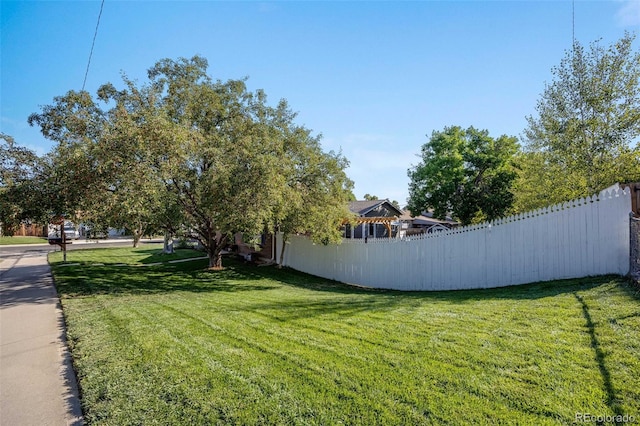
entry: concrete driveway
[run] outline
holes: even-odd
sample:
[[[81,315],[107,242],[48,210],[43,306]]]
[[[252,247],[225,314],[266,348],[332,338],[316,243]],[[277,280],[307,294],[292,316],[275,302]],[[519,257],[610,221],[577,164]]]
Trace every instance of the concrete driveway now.
[[[0,425],[83,425],[76,381],[65,339],[64,321],[46,257],[46,251],[19,252],[0,261]]]

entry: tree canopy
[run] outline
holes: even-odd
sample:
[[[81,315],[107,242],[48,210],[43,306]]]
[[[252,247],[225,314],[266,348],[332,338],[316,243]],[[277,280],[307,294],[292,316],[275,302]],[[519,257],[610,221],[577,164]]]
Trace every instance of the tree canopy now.
[[[53,202],[53,193],[56,189],[53,179],[51,179],[53,168],[48,158],[41,158],[32,150],[18,145],[12,136],[0,133],[0,233],[6,235],[12,235],[18,225],[25,221],[37,221],[46,220],[56,206]]]
[[[518,149],[517,138],[504,135],[496,139],[492,138],[486,130],[478,130],[472,127],[465,130],[457,126],[452,126],[432,133],[430,140],[422,146],[421,162],[407,171],[410,179],[408,208],[414,216],[428,210],[433,210],[434,216],[443,219],[450,214],[464,224],[498,218],[506,214],[513,204],[514,197],[511,187],[516,175],[512,160]]]
[[[26,222],[47,222],[62,209],[67,200],[60,187],[57,172],[59,171],[56,166],[51,155],[40,157],[34,151],[18,145],[12,136],[0,133],[0,222],[1,232],[6,235],[12,235],[19,224]]]
[[[627,33],[622,38],[607,48],[603,47],[598,40],[585,49],[577,40],[557,67],[552,68],[553,81],[546,86],[537,105],[537,115],[527,117],[528,125],[525,134],[526,150],[522,157],[523,167],[518,183],[518,209],[526,209],[595,193],[617,182],[640,180],[640,52],[633,50],[634,35]]]
[[[294,123],[295,115],[283,99],[275,106],[269,106],[264,91],[249,92],[244,80],[215,81],[207,75],[207,60],[196,56],[190,59],[161,60],[148,70],[148,82],[140,84],[124,77],[124,88],[120,89],[109,83],[100,87],[95,101],[85,92],[71,92],[29,119],[32,124],[38,124],[45,135],[59,143],[58,150],[67,150],[61,161],[81,159],[74,180],[82,179],[86,190],[83,206],[87,211],[140,231],[151,225],[168,230],[181,226],[199,240],[209,255],[211,267],[221,267],[221,251],[234,233],[241,232],[252,235],[281,226],[292,232],[308,232],[312,237],[325,241],[338,239],[338,217],[347,215],[345,206],[352,184],[343,171],[349,162],[340,154],[322,152],[318,137],[312,137],[310,131]]]

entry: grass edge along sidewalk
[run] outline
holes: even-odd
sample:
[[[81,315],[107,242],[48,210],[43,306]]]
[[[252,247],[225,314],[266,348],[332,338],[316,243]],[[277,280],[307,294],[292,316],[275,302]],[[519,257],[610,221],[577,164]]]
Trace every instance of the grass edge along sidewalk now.
[[[68,327],[69,340],[80,383],[85,418],[89,424],[383,424],[570,424],[581,416],[640,416],[640,296],[624,279],[614,276],[562,281],[488,290],[427,293],[408,293],[359,289],[293,271],[249,266],[225,258],[225,271],[205,272],[206,260],[139,268],[114,267],[114,263],[155,263],[159,249],[86,251],[84,261],[78,251],[70,261],[105,263],[101,266],[75,266],[60,268],[53,254],[51,260]]]

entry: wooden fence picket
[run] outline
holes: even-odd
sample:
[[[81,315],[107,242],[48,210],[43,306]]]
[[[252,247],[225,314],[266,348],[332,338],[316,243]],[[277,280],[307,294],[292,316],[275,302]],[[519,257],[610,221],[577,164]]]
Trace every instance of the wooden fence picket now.
[[[591,196],[494,221],[431,234],[417,235],[403,240],[371,239],[366,244],[361,240],[348,239],[337,245],[314,245],[307,237],[293,236],[285,254],[284,264],[292,268],[319,276],[362,286],[403,290],[448,290],[495,287],[550,280],[608,274],[626,275],[629,270],[629,213],[631,209],[631,193],[629,188],[616,188]],[[278,252],[282,238],[277,238]]]

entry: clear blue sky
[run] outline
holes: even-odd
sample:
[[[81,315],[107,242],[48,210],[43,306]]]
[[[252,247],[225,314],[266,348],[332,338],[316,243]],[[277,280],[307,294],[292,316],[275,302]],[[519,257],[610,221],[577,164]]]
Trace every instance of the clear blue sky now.
[[[340,150],[350,161],[349,175],[355,182],[355,195],[360,199],[366,192],[405,203],[408,193],[407,169],[419,161],[417,155],[431,133],[450,125],[472,126],[488,130],[492,136],[521,134],[546,83],[551,81],[551,68],[559,63],[572,41],[572,1],[559,1],[274,2],[160,1],[105,1],[86,86],[92,94],[104,82],[121,83],[121,72],[144,81],[146,70],[161,58],[204,56],[209,60],[209,74],[216,79],[249,77],[249,89],[264,88],[272,104],[285,97],[294,111],[299,111],[297,122],[323,135],[324,150]],[[100,1],[0,1],[1,53],[0,131],[44,155],[53,145],[27,124],[27,117],[60,94],[81,89],[100,7]],[[625,30],[640,33],[640,1],[575,1],[575,36],[583,45],[600,38],[607,45],[623,36]]]

